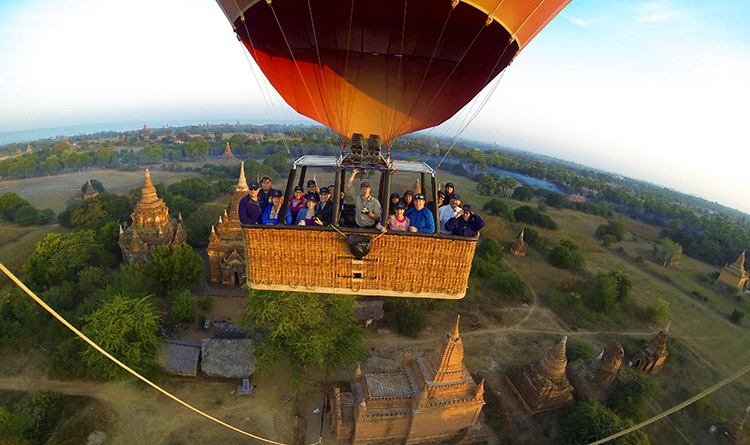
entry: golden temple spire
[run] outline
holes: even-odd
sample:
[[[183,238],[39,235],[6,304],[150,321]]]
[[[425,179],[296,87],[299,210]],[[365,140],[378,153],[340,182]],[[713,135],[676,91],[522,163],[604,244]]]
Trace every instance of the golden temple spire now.
[[[451,337],[451,339],[455,340],[459,338],[459,329],[460,315],[457,315],[457,317],[455,325],[453,330],[450,335]]]
[[[237,186],[237,191],[249,191],[249,188],[246,179],[244,165],[244,160],[241,164],[241,167],[240,174]]]

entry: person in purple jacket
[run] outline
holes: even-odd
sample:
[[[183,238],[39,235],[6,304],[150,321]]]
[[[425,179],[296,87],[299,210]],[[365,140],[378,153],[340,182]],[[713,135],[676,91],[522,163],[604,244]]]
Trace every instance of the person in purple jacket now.
[[[248,186],[250,191],[249,194],[242,198],[239,203],[238,208],[239,216],[241,224],[259,224],[261,219],[261,211],[258,202],[258,198],[260,187],[259,183],[253,180]]]
[[[450,218],[445,225],[446,230],[448,230],[450,234],[454,235],[472,237],[477,236],[479,232],[485,225],[485,223],[479,216],[472,212],[472,206],[468,204],[465,204],[455,217]]]

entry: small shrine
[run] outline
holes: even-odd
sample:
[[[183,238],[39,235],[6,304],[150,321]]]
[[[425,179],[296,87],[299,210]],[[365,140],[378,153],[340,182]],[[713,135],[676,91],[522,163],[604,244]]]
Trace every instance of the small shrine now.
[[[513,245],[510,250],[511,254],[522,257],[526,256],[526,251],[524,239],[524,231],[522,230],[518,238]]]
[[[89,179],[82,189],[80,195],[83,200],[91,199],[99,194],[98,190],[92,185],[90,180]]]
[[[181,215],[175,220],[169,217],[168,208],[162,199],[157,196],[156,190],[152,183],[149,170],[147,169],[141,198],[131,215],[131,224],[124,231],[121,226],[118,243],[123,253],[123,261],[128,264],[147,264],[151,262],[152,255],[158,246],[166,246],[173,250],[186,242],[187,235]]]
[[[227,140],[226,147],[224,152],[220,157],[220,159],[225,159],[230,160],[235,159],[235,157],[232,152],[230,146],[229,142]]]
[[[745,410],[738,415],[732,420],[719,425],[717,429],[717,433],[720,437],[733,444],[739,444],[745,442],[746,435],[744,428],[746,422],[750,411],[750,405]]]
[[[612,342],[603,349],[598,356],[587,365],[585,369],[587,374],[592,381],[596,390],[605,390],[609,388],[615,380],[618,374],[624,355],[624,351],[621,345],[617,342]]]
[[[459,317],[453,330],[447,333],[438,343],[433,356],[413,357],[410,349],[405,353],[398,371],[363,375],[359,365],[350,384],[351,391],[342,391],[336,386],[333,391],[331,414],[331,429],[337,440],[348,441],[356,444],[437,442],[466,439],[475,424],[484,404],[484,381],[476,384],[463,364],[463,345],[458,330]]]
[[[546,353],[540,360],[528,364],[523,367],[510,370],[506,375],[506,381],[515,394],[524,409],[530,414],[563,408],[574,403],[573,388],[568,379],[566,373],[567,360],[566,353],[567,335],[560,342]]]
[[[742,290],[741,291],[745,289],[750,279],[750,276],[744,268],[745,256],[745,250],[738,257],[734,263],[725,265],[716,281],[727,285]]]
[[[666,347],[669,334],[669,323],[666,328],[655,335],[640,351],[636,353],[629,365],[633,369],[644,372],[649,373],[657,371],[661,369],[668,355],[668,352]]]
[[[246,282],[245,244],[240,222],[238,210],[240,200],[250,192],[248,187],[245,175],[243,161],[238,182],[231,204],[230,213],[225,210],[223,218],[220,215],[217,226],[212,226],[207,251],[209,258],[211,275],[210,282],[217,283],[229,286],[240,286]]]

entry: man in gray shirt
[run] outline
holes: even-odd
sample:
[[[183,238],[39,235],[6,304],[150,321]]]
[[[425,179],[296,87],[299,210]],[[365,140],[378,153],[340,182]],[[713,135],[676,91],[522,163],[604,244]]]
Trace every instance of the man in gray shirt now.
[[[371,196],[371,188],[368,182],[362,182],[360,185],[360,193],[351,193],[354,198],[355,204],[355,220],[358,227],[365,228],[374,228],[376,224],[380,221],[381,208],[381,204],[375,197]],[[359,169],[352,172],[352,174],[347,182],[347,188],[351,188]]]

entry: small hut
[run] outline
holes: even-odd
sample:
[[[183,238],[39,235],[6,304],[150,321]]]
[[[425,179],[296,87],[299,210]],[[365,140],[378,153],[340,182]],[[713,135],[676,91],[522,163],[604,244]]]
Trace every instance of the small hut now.
[[[209,377],[231,379],[241,379],[251,377],[254,372],[255,367],[254,348],[254,342],[249,339],[215,339],[201,339],[201,346],[202,359],[201,364],[201,371]]]
[[[201,352],[201,348],[199,344],[164,342],[162,366],[167,373],[179,375],[195,377],[198,373],[198,365]]]

